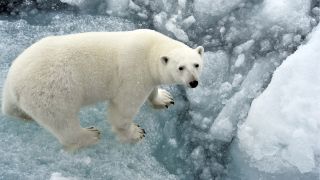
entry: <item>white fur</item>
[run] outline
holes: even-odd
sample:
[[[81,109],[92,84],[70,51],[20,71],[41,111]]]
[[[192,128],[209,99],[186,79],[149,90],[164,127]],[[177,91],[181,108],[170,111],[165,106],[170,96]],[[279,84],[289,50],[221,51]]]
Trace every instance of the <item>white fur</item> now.
[[[47,37],[34,44],[24,51],[13,63],[8,74],[3,93],[2,110],[4,114],[26,119],[33,119],[49,131],[65,146],[78,148],[94,144],[99,140],[99,131],[94,128],[81,128],[77,115],[81,107],[103,101],[109,101],[108,119],[120,139],[127,142],[135,142],[144,137],[144,130],[131,122],[133,118],[148,97],[154,107],[162,108],[170,105],[173,101],[170,93],[162,89],[157,88],[158,85],[167,84],[187,84],[193,80],[197,80],[201,71],[203,47],[192,49],[182,43],[169,38],[152,30],[137,30],[125,32],[96,32],[59,36]],[[185,67],[184,71],[177,70],[180,65]],[[194,69],[194,63],[198,63],[200,67]],[[168,58],[167,64],[163,60],[164,56]]]

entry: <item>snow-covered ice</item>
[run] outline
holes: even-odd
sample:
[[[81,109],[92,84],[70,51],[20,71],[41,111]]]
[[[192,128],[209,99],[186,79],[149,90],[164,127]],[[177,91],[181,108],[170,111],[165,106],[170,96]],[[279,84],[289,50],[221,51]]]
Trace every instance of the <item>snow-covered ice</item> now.
[[[311,3],[311,0],[264,0],[262,9],[261,14],[264,20],[270,21],[272,25],[273,24],[285,25],[287,28],[292,29],[308,30],[310,26],[310,23],[311,19],[309,15]]]
[[[274,73],[271,82],[263,93],[256,99],[252,103],[248,116],[245,121],[240,127],[238,133],[239,143],[240,149],[249,156],[251,166],[257,167],[259,171],[270,172],[281,172],[290,171],[287,169],[295,169],[302,173],[308,173],[312,172],[319,173],[320,139],[320,97],[319,93],[320,87],[320,26],[318,26],[310,36],[306,45],[300,46],[296,52],[288,57],[278,69]]]
[[[194,2],[195,12],[199,20],[206,20],[209,18],[220,16],[224,15],[228,13],[238,6],[241,6],[239,5],[245,1],[243,0],[235,0],[227,2],[227,3],[223,0],[195,0]]]

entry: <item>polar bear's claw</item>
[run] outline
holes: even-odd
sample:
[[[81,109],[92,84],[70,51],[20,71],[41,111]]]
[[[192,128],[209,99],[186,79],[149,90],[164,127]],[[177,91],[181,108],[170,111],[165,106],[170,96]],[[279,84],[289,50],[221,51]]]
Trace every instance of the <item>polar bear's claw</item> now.
[[[139,125],[135,125],[139,128],[139,134],[140,132],[139,136],[140,134],[139,138],[140,140],[144,138],[146,133],[145,132],[145,131],[142,127],[141,129]]]
[[[160,89],[158,89],[158,94],[150,101],[154,108],[158,109],[165,108],[169,108],[170,105],[174,105],[174,101],[172,95],[167,91],[163,89],[158,88]]]
[[[86,129],[90,132],[92,132],[96,135],[94,135],[94,139],[99,140],[100,138],[101,132],[97,129],[95,127],[91,126],[92,127],[84,128]]]
[[[134,124],[133,124],[126,130],[122,129],[118,129],[114,128],[114,130],[118,135],[120,141],[126,143],[135,143],[139,141],[144,138],[146,133],[145,130],[138,125]]]

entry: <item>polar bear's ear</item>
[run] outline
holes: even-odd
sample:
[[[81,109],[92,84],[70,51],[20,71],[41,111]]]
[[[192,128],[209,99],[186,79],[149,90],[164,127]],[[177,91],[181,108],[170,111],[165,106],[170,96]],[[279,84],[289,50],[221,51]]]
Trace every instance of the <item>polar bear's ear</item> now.
[[[198,46],[195,50],[199,53],[198,54],[202,56],[204,52],[204,48],[202,46]]]
[[[161,62],[165,65],[169,62],[169,58],[166,56],[162,56],[161,58]]]

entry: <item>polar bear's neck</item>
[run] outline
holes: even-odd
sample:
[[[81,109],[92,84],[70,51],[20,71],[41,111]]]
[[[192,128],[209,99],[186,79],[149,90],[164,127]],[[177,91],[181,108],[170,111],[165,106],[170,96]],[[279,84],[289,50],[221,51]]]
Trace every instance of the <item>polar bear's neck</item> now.
[[[174,77],[172,77],[170,73],[169,74],[165,67],[161,61],[161,57],[166,56],[167,53],[175,48],[179,47],[175,44],[170,44],[173,42],[167,43],[169,42],[164,43],[160,42],[158,42],[154,44],[150,52],[148,61],[149,63],[149,65],[150,73],[156,85],[174,84],[176,83]]]
[[[148,68],[154,85],[170,84],[174,84],[175,82],[174,78],[168,73],[165,70],[163,65],[161,61],[161,57],[166,55],[171,51],[176,48],[187,47],[186,45],[182,43],[155,31],[151,30],[138,30],[134,32],[139,33],[140,39],[147,39],[147,41],[143,41],[149,45],[146,45],[149,49],[144,50],[149,54],[145,55],[147,56],[147,63],[149,67]]]

